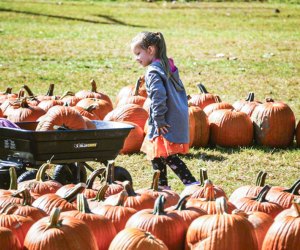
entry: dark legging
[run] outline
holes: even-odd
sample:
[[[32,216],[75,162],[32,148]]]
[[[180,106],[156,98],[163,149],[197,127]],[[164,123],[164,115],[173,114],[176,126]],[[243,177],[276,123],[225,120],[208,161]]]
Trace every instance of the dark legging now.
[[[196,182],[196,180],[193,176],[190,171],[182,160],[176,155],[172,155],[165,158],[154,158],[151,162],[154,170],[160,170],[160,172],[159,185],[163,186],[168,185],[167,172],[167,168],[166,163],[172,170],[180,179],[185,185],[191,183]]]

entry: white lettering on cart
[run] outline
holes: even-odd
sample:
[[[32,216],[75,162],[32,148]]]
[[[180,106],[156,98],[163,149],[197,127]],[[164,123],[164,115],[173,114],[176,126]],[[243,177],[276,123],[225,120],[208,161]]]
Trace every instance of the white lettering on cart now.
[[[14,141],[10,139],[6,139],[8,140],[4,140],[4,148],[9,149],[15,150],[16,149],[16,145]]]
[[[97,143],[76,143],[78,144],[74,144],[74,148],[93,148],[97,147]]]

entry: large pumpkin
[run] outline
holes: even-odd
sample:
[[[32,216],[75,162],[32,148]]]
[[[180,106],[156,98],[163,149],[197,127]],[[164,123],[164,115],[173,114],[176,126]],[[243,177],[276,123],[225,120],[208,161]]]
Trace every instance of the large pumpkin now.
[[[143,142],[144,138],[144,132],[142,128],[136,124],[135,123],[126,121],[125,123],[126,123],[131,125],[135,127],[132,129],[131,130],[125,140],[122,148],[120,152],[122,154],[126,154],[135,153],[139,152]]]
[[[186,239],[186,249],[208,249],[215,250],[222,249],[241,250],[239,249],[248,250],[254,250],[258,249],[257,242],[253,226],[247,219],[242,216],[233,214],[228,214],[226,207],[226,201],[224,197],[217,198],[217,205],[218,213],[211,215],[205,215],[201,216],[197,219],[192,222],[187,232]]]
[[[29,105],[26,98],[24,98],[21,102],[20,107],[16,106],[16,108],[11,108],[9,113],[7,115],[7,119],[13,122],[35,122],[38,118],[46,113],[44,110],[37,106],[35,106]]]
[[[262,250],[281,250],[285,249],[296,250],[300,250],[300,246],[299,242],[300,236],[300,232],[299,228],[300,222],[300,199],[297,199],[293,205],[293,209],[290,209],[287,213],[283,211],[282,213],[285,213],[284,216],[277,215],[280,217],[277,219],[275,221],[269,229],[266,235],[263,243]]]
[[[50,108],[46,114],[41,120],[38,124],[37,128],[35,129],[38,131],[43,131],[54,130],[54,126],[59,126],[63,127],[67,129],[71,129],[75,130],[86,129],[86,123],[82,116],[76,111],[70,107],[64,106],[55,106],[51,108]]]
[[[290,107],[286,104],[282,102],[276,102],[271,99],[267,99],[265,103],[258,105],[252,113],[251,118],[254,124],[254,138],[257,144],[272,147],[280,147],[284,148],[290,146],[293,141],[294,137],[295,125],[295,117],[293,112]]]
[[[169,249],[176,250],[182,250],[184,246],[185,229],[182,225],[184,223],[182,219],[177,213],[164,211],[164,196],[160,195],[155,202],[154,209],[145,209],[135,214],[128,220],[126,224],[126,228],[137,228],[148,231],[155,236],[160,239],[166,244]]]
[[[148,114],[146,110],[139,106],[135,104],[127,104],[116,108],[110,112],[105,116],[104,121],[119,121],[117,122],[127,121],[132,122],[138,125],[144,130],[145,123],[148,118]]]
[[[206,114],[202,109],[196,106],[190,106],[189,109],[189,119],[190,141],[189,145],[192,147],[203,147],[207,146],[209,139],[210,129],[207,115]]]
[[[249,116],[242,112],[238,112],[233,110],[223,109],[221,110],[216,110],[209,115],[208,120],[209,118],[210,130],[210,143],[213,145],[217,145],[226,147],[248,146],[252,144],[253,138],[253,127],[252,122]]]
[[[60,218],[60,208],[54,208],[51,213],[51,216],[42,219],[37,222],[31,227],[26,236],[24,243],[24,248],[29,250],[32,249],[55,250],[62,250],[60,249],[68,250],[81,249],[94,250],[98,250],[96,240],[89,227],[82,221],[78,219],[72,217],[68,217]]]

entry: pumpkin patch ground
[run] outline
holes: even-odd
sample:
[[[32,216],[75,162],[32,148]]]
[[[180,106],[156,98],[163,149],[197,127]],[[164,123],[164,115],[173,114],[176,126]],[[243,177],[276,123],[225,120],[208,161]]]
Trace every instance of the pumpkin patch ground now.
[[[231,249],[247,249],[242,244],[247,242],[249,249],[299,249],[299,244],[293,240],[300,237],[299,232],[300,160],[300,80],[299,5],[298,1],[234,2],[162,1],[35,1],[0,1],[0,128],[19,129],[17,122],[37,121],[38,125],[35,132],[46,133],[50,130],[79,130],[83,133],[95,129],[95,120],[120,122],[131,125],[135,128],[126,139],[124,147],[114,159],[117,166],[125,168],[131,175],[130,183],[116,178],[96,178],[94,183],[80,183],[78,190],[84,194],[91,190],[96,197],[86,197],[77,202],[74,195],[68,200],[69,193],[60,196],[55,189],[50,195],[34,191],[34,185],[49,187],[51,181],[41,182],[39,178],[24,184],[16,183],[16,176],[11,180],[9,190],[0,191],[0,239],[1,245],[14,249],[30,249],[40,244],[45,249],[53,249],[54,242],[47,246],[35,236],[39,228],[51,238],[55,233],[71,224],[76,224],[79,232],[65,230],[64,248],[72,247],[72,239],[66,234],[89,237],[89,249],[95,249],[103,243],[104,248],[108,248],[109,243],[105,241],[100,242],[79,219],[68,217],[68,210],[78,209],[79,215],[101,218],[112,211],[119,211],[109,217],[111,229],[110,240],[115,239],[109,249],[136,249],[136,245],[147,246],[152,245],[153,249],[213,247],[214,240],[202,244],[201,240],[210,234],[216,241],[237,236],[224,234],[212,235],[207,223],[223,230],[216,220],[223,221],[233,233],[237,229],[248,233],[241,234],[237,246],[223,243]],[[168,47],[168,56],[173,58],[189,96],[190,148],[189,153],[181,157],[199,182],[196,187],[186,188],[172,171],[168,170],[170,190],[159,190],[151,164],[139,150],[147,129],[150,103],[145,90],[144,69],[135,62],[130,51],[130,41],[139,31],[162,31]],[[152,220],[155,215],[162,220],[169,220],[166,231],[174,233],[174,238],[164,234]],[[37,225],[30,226],[35,222],[26,214],[39,209],[42,215],[48,214]],[[15,226],[25,213],[29,225],[15,232]],[[285,235],[287,247],[276,230],[287,225],[292,229]],[[201,217],[187,223],[180,216],[181,212],[191,217],[192,211]],[[106,167],[98,162],[89,161],[88,177],[94,169]],[[213,206],[218,215],[212,214],[202,208]],[[132,201],[144,202],[138,206],[124,207]],[[1,147],[13,147],[10,141],[0,142]],[[176,195],[176,203],[168,201],[171,192]],[[174,230],[175,225],[186,225],[180,230]],[[53,169],[47,169],[47,176],[53,176]],[[142,208],[148,208],[142,213],[135,211]],[[118,188],[111,198],[106,197]],[[216,190],[222,190],[223,195],[219,196]],[[129,225],[135,225],[136,229],[131,229]],[[196,205],[195,211],[190,207]]]

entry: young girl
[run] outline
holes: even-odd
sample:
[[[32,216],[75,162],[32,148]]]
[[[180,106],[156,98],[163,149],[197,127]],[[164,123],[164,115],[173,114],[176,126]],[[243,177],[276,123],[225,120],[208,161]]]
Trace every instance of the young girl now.
[[[159,185],[164,188],[168,188],[167,170],[166,165],[169,166],[185,185],[197,182],[185,164],[178,156],[178,154],[186,154],[189,149],[189,121],[187,97],[184,87],[179,77],[178,70],[174,64],[172,59],[168,59],[167,54],[167,49],[163,35],[159,32],[155,33],[151,32],[141,32],[132,40],[131,47],[132,51],[135,55],[136,61],[144,67],[148,67],[145,75],[145,79],[147,94],[151,101],[148,124],[148,132],[143,143],[141,150],[147,154],[147,158],[151,161],[154,170],[160,170],[160,174]]]

